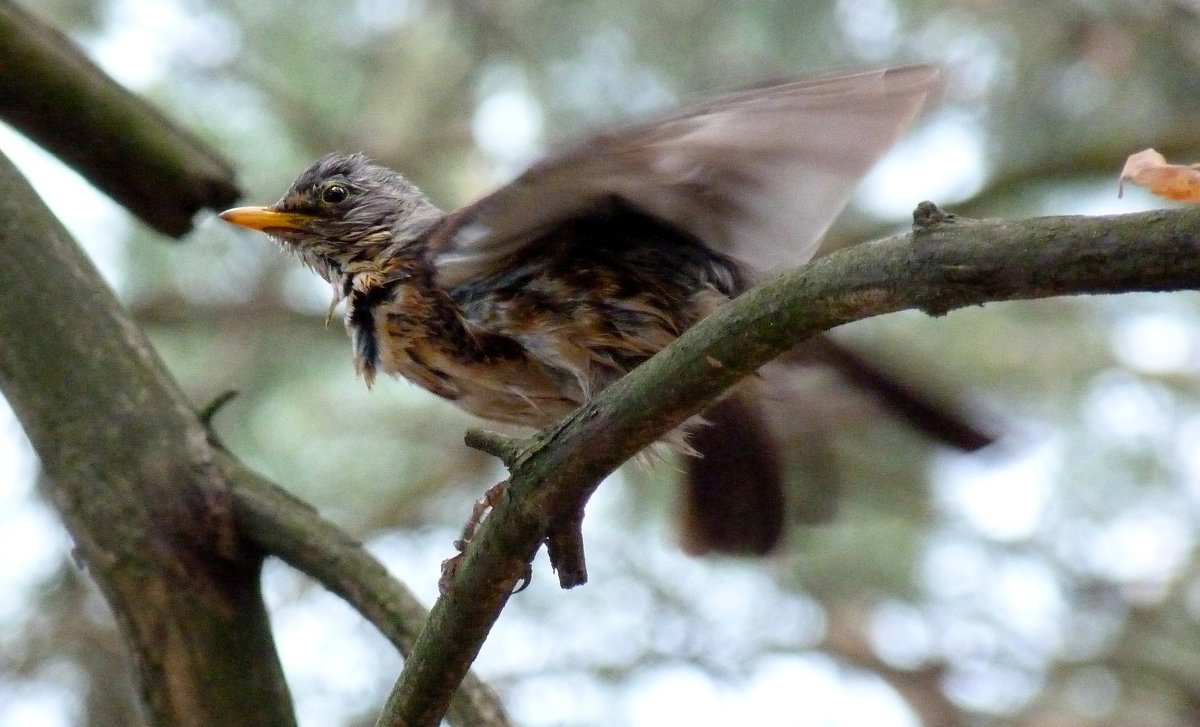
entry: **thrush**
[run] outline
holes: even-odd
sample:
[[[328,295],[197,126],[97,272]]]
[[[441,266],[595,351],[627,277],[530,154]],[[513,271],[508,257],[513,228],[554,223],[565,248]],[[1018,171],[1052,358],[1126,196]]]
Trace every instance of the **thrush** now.
[[[535,427],[553,424],[677,338],[681,333],[763,278],[808,261],[863,175],[906,128],[938,84],[939,72],[932,66],[918,65],[769,85],[740,92],[593,137],[540,161],[509,184],[462,209],[444,213],[406,178],[357,154],[330,154],[311,165],[274,206],[231,208],[221,218],[268,234],[333,286],[334,305],[342,300],[358,373],[370,384],[379,372],[399,375],[484,419]],[[673,438],[688,460],[689,488],[684,499],[683,543],[690,552],[766,553],[778,543],[785,521],[779,455],[753,385],[742,386],[691,424],[693,444]]]

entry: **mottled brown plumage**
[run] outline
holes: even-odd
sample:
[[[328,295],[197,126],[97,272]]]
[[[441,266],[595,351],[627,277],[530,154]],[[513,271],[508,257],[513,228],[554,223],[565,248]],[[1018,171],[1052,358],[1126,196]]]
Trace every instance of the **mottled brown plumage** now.
[[[805,262],[861,177],[903,130],[938,83],[933,67],[914,66],[762,87],[599,136],[542,161],[506,187],[459,211],[444,214],[403,177],[356,154],[326,156],[301,175],[280,201],[271,207],[230,209],[223,218],[271,234],[333,286],[335,302],[345,299],[358,370],[369,383],[379,371],[400,375],[486,419],[532,426],[554,423],[760,278]],[[690,551],[767,552],[779,539],[783,515],[778,463],[751,387],[746,387],[710,412],[715,425],[697,437],[714,452],[709,473],[704,460],[693,460],[696,501],[685,514],[685,543]]]

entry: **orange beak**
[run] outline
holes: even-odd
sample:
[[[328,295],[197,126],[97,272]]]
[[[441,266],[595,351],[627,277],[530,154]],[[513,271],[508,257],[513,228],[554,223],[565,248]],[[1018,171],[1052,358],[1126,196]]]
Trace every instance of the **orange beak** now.
[[[305,230],[314,218],[302,214],[281,212],[271,207],[259,206],[233,208],[220,213],[219,217],[228,222],[252,229],[267,232],[274,230]]]

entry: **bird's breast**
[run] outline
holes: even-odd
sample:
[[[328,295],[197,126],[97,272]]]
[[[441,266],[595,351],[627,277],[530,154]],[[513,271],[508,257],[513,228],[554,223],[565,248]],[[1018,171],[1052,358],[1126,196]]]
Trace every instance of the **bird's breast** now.
[[[560,419],[579,405],[580,401],[565,396],[560,385],[548,376],[546,371],[527,356],[506,356],[498,358],[484,358],[433,338],[396,337],[394,328],[385,323],[379,326],[379,338],[386,343],[381,348],[380,366],[385,372],[401,376],[477,416],[490,420],[532,426],[545,426]]]
[[[377,371],[402,377],[482,418],[537,427],[557,421],[579,405],[583,399],[566,387],[514,337],[478,328],[462,319],[458,308],[435,288],[402,283],[387,288],[353,292],[349,297],[346,324],[354,344],[356,367],[369,383]]]

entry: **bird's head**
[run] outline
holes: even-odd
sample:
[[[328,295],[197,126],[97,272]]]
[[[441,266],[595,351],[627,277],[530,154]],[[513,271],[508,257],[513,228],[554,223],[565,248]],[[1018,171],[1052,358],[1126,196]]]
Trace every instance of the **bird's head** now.
[[[300,175],[281,199],[272,206],[234,208],[221,213],[220,217],[229,222],[267,233],[328,281],[336,285],[344,275],[356,265],[367,265],[415,240],[441,216],[441,212],[416,187],[394,171],[372,163],[363,155],[330,154],[320,159]]]

